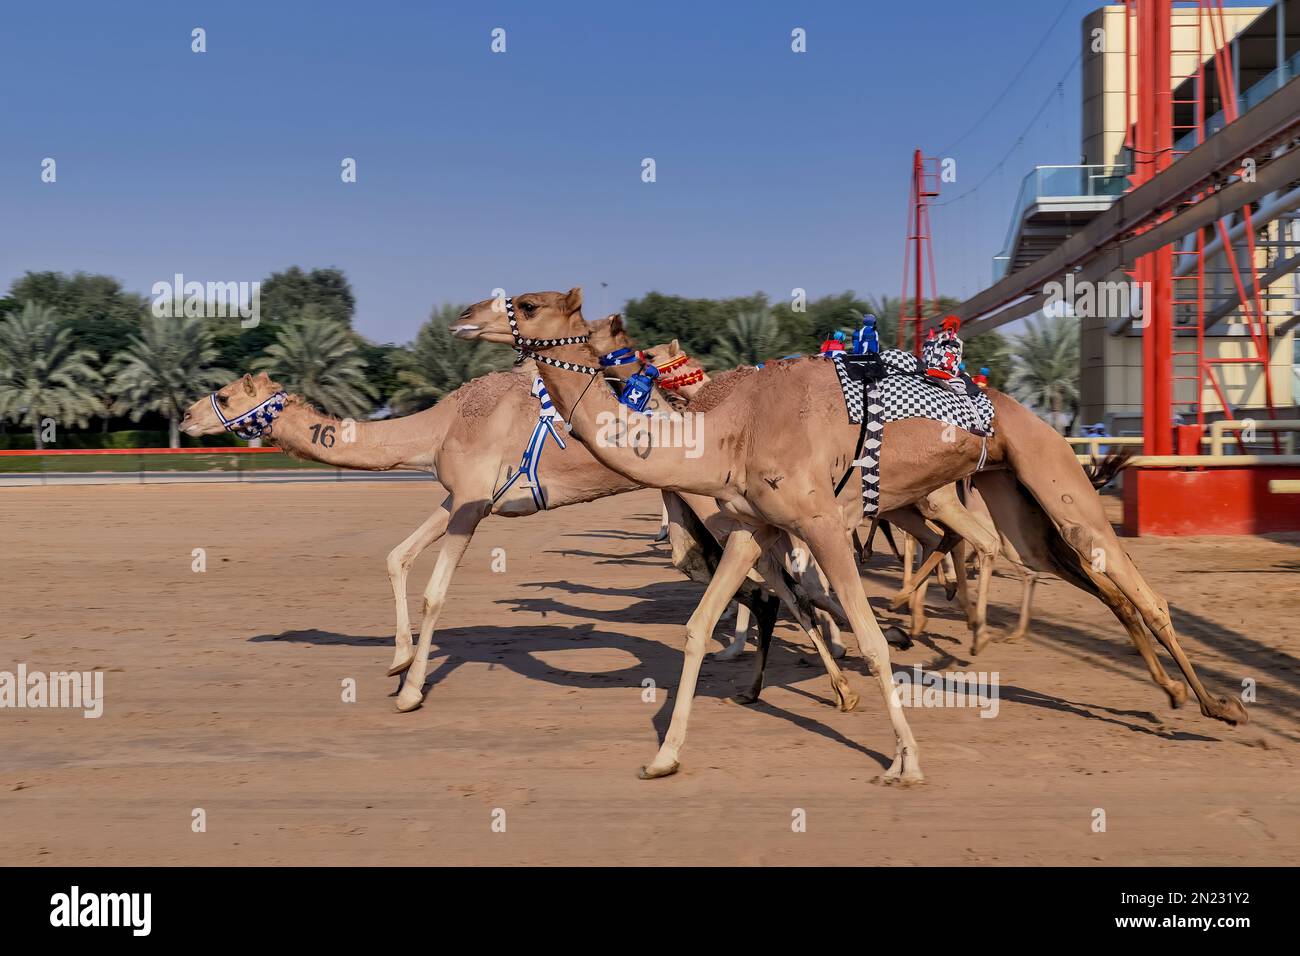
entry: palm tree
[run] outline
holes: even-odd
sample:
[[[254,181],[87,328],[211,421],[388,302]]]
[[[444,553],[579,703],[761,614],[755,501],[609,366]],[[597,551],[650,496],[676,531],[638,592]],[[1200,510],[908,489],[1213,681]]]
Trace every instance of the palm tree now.
[[[267,371],[288,390],[297,393],[329,414],[345,417],[360,417],[373,409],[377,392],[366,378],[366,363],[360,354],[355,333],[343,322],[326,314],[316,304],[308,304],[281,328],[274,342],[267,347],[266,354],[254,362],[254,369]]]
[[[96,357],[91,350],[76,348],[72,341],[72,330],[61,325],[57,313],[51,308],[28,300],[21,313],[9,313],[0,325],[0,416],[32,428],[36,449],[45,448],[42,423],[46,420],[85,427],[89,418],[104,409],[93,387],[102,377],[89,363]]]
[[[783,350],[783,339],[780,325],[770,312],[743,312],[736,315],[717,336],[709,361],[714,367],[727,369],[745,365],[753,365],[780,357]]]
[[[1029,319],[1024,333],[1014,337],[1004,354],[1009,370],[1006,389],[1013,397],[1032,408],[1060,432],[1068,420],[1066,410],[1076,408],[1079,395],[1079,334],[1075,319],[1067,316],[1055,316],[1041,320]]]
[[[142,320],[140,334],[132,337],[126,348],[119,352],[105,369],[114,414],[127,414],[137,423],[146,413],[157,412],[168,421],[169,447],[179,447],[179,422],[198,393],[205,392],[231,379],[234,374],[224,369],[211,367],[218,353],[204,319],[192,317],[164,318],[148,315]]]
[[[447,329],[464,308],[458,305],[443,305],[433,311],[429,320],[420,329],[411,349],[399,354],[396,360],[399,386],[391,396],[395,411],[406,414],[429,407],[466,382],[488,372],[507,367],[511,362],[510,353],[482,341],[470,342],[454,338]]]

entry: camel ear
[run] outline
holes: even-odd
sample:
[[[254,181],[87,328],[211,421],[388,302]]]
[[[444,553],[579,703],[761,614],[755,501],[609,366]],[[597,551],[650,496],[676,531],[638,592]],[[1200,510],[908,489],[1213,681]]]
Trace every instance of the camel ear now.
[[[678,339],[673,339],[669,345],[669,353],[670,357],[679,354],[681,351]]]
[[[610,321],[609,330],[612,335],[617,335],[623,332],[625,327],[621,314],[614,313],[610,317]]]
[[[574,287],[568,293],[565,300],[568,313],[571,315],[581,310],[583,300],[581,287]]]
[[[241,383],[246,393],[251,396],[256,396],[256,388],[253,377],[249,374],[245,374],[241,379]]]
[[[270,382],[269,375],[264,371],[258,373],[254,378],[254,382],[261,384],[269,384]]]

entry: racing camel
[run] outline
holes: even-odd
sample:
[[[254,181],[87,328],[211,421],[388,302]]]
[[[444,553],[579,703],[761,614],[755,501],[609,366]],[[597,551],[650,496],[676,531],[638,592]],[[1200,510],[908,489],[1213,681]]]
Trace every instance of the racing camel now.
[[[651,447],[609,438],[609,423],[629,414],[607,390],[591,387],[601,375],[583,323],[581,289],[485,300],[467,308],[450,328],[459,337],[501,343],[538,362],[540,376],[572,433],[603,465],[641,485],[716,498],[723,512],[747,524],[733,533],[703,599],[687,623],[683,671],[669,729],[654,760],[640,771],[644,779],[676,773],[706,642],[723,610],[762,550],[783,530],[804,540],[837,595],[877,684],[895,736],[895,757],[880,782],[922,782],[918,745],[893,687],[888,647],[865,599],[849,537],[863,517],[861,478],[853,467],[862,435],[848,420],[834,368],[823,358],[775,362],[760,370],[737,370],[691,402],[691,413],[702,415],[703,441],[697,458],[666,442]],[[1096,493],[1062,437],[1011,398],[990,389],[997,425],[995,436],[983,439],[963,430],[944,436],[945,425],[927,418],[907,418],[885,423],[879,460],[878,507],[881,513],[912,503],[943,486],[974,474],[995,521],[1025,554],[1010,526],[1039,541],[1057,566],[1057,573],[1098,594],[1127,625],[1137,614],[1176,661],[1206,715],[1235,725],[1248,719],[1244,707],[1234,699],[1214,697],[1205,688],[1179,644],[1165,602],[1150,589],[1117,540]],[[654,435],[653,426],[635,417],[630,420],[638,430]]]
[[[266,436],[292,457],[364,471],[419,470],[434,474],[448,492],[438,509],[387,556],[387,567],[396,609],[395,652],[389,675],[407,674],[397,700],[398,710],[411,711],[421,705],[433,633],[455,570],[482,519],[489,514],[516,517],[634,490],[641,486],[600,465],[581,444],[570,442],[545,457],[545,481],[540,483],[537,462],[548,437],[563,442],[553,423],[538,420],[550,401],[534,392],[535,370],[530,362],[512,370],[485,375],[461,387],[429,410],[386,421],[357,423],[321,414],[300,398],[286,394],[267,374],[247,375],[191,405],[180,427],[191,436],[232,431],[245,438]],[[839,610],[811,572],[796,580],[782,574],[780,554],[762,558],[756,573],[734,593],[738,601],[753,609],[760,622],[760,641],[770,641],[780,599],[812,639],[828,669],[839,707],[851,711],[858,699],[832,658],[843,654],[834,626],[817,606]],[[689,577],[707,584],[713,553],[705,558],[696,537],[716,528],[725,542],[728,527],[711,498],[680,502],[672,532],[674,564]],[[407,597],[408,572],[419,554],[445,535],[445,542],[424,594],[419,647],[413,644]],[[589,323],[587,332],[617,358],[633,354],[617,315]],[[752,687],[739,699],[752,702],[761,690],[763,661],[755,661]],[[616,377],[629,374],[628,363],[614,360],[606,367]],[[520,468],[524,448],[534,466],[526,471]],[[822,631],[811,630],[811,617],[816,616]]]

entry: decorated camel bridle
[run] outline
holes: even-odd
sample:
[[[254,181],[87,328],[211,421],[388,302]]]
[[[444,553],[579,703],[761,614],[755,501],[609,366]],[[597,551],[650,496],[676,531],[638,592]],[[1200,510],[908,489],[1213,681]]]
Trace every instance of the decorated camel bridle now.
[[[505,309],[517,356],[515,362],[517,366],[530,357],[536,362],[569,371],[575,371],[594,376],[600,375],[600,369],[552,358],[532,350],[538,348],[549,348],[567,345],[588,343],[589,338],[587,334],[548,339],[536,339],[523,336],[519,329],[512,297],[507,297],[504,301]]]
[[[288,393],[278,391],[250,409],[232,418],[227,418],[221,410],[217,392],[210,393],[210,401],[214,412],[225,429],[243,439],[250,440],[262,437],[270,432],[273,422],[283,411]]]
[[[657,367],[660,377],[657,383],[661,388],[671,391],[676,391],[684,387],[702,382],[706,376],[703,369],[698,367],[681,373],[677,375],[665,377],[666,373],[681,367],[691,360],[685,352],[680,353]]]
[[[646,361],[643,355],[627,348],[618,349],[599,357],[600,368],[553,358],[534,350],[538,348],[551,348],[567,345],[589,343],[587,334],[547,339],[537,339],[524,336],[519,328],[512,297],[505,297],[504,304],[516,354],[516,366],[527,359],[559,369],[592,376],[587,388],[602,374],[602,369],[641,362],[642,370],[634,375],[625,383],[619,396],[620,402],[642,412],[654,383],[661,371]],[[586,396],[585,388],[574,407]]]

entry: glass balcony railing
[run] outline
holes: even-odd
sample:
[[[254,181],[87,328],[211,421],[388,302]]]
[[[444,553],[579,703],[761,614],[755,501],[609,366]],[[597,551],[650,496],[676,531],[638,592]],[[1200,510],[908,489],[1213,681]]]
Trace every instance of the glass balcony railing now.
[[[1238,96],[1238,109],[1239,115],[1257,105],[1292,78],[1300,74],[1300,51],[1282,63],[1282,67],[1273,70]],[[1196,130],[1190,130],[1174,143],[1175,154],[1188,152],[1198,144]],[[1223,110],[1206,119],[1206,136],[1212,135],[1221,130],[1226,124]]]
[[[1010,267],[1013,250],[1012,246],[1024,213],[1030,206],[1047,200],[1086,197],[1117,197],[1126,190],[1128,170],[1124,166],[1108,165],[1050,165],[1035,167],[1022,181],[1001,254],[994,257],[994,281],[1001,279]]]

